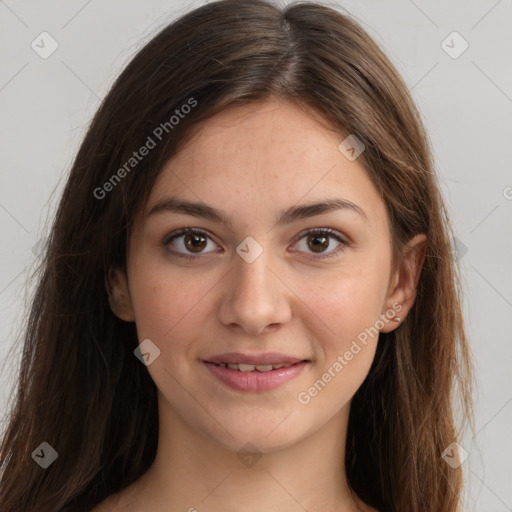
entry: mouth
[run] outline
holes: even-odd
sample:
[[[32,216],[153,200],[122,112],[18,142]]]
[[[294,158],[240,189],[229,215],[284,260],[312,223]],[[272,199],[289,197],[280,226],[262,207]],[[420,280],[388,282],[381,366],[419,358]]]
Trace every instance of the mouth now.
[[[201,361],[204,365],[217,380],[228,387],[237,391],[254,392],[270,391],[283,385],[300,374],[312,361],[308,359],[302,359],[276,354],[266,354],[258,356],[250,356],[242,354],[226,354]]]
[[[242,372],[267,372],[284,368],[288,368],[303,362],[309,362],[309,360],[303,360],[296,363],[286,363],[264,364],[254,364],[232,363],[216,363],[208,361],[205,361],[205,363],[214,365],[220,367]]]

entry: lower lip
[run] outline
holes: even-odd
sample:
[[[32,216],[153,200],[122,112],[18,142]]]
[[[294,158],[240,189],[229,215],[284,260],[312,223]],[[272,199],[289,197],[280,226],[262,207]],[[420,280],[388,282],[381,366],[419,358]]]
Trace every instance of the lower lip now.
[[[213,375],[230,388],[241,391],[252,392],[260,392],[275,389],[289,381],[300,374],[308,362],[304,361],[285,368],[285,367],[265,372],[254,371],[244,372],[226,367],[217,366],[216,364],[202,361]]]

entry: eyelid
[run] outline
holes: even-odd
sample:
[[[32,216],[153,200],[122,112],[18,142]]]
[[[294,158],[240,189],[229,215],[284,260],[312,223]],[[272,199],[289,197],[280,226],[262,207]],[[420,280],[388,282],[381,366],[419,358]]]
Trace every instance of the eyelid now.
[[[330,258],[344,250],[352,245],[345,235],[334,229],[329,227],[317,227],[307,229],[303,231],[295,237],[293,243],[294,245],[303,238],[310,234],[327,235],[328,238],[335,238],[340,244],[337,248],[326,253],[309,253],[311,259],[317,260]],[[213,236],[206,230],[189,226],[176,230],[165,236],[162,242],[166,248],[173,239],[189,234],[196,234],[210,239],[218,245]],[[168,250],[171,254],[183,259],[197,259],[204,255],[212,253],[217,251],[212,251],[194,254],[192,253],[184,253],[173,250]],[[303,251],[293,250],[291,252],[301,252]]]
[[[307,235],[312,234],[322,235],[325,234],[329,238],[335,238],[341,244],[333,250],[325,253],[309,253],[310,259],[317,260],[333,258],[341,252],[352,245],[351,244],[346,236],[333,228],[325,226],[327,227],[321,227],[309,228],[297,235],[293,243],[294,245]],[[292,252],[302,252],[297,250],[292,250]]]
[[[188,226],[174,231],[165,236],[162,242],[165,247],[167,247],[171,241],[182,236],[189,234],[196,234],[211,239],[215,244],[219,245],[215,240],[213,236],[207,231],[203,229],[195,228]],[[168,250],[171,254],[181,258],[190,259],[196,259],[201,256],[216,251],[205,252],[207,253],[198,253],[196,256],[192,253],[184,253],[174,250]]]

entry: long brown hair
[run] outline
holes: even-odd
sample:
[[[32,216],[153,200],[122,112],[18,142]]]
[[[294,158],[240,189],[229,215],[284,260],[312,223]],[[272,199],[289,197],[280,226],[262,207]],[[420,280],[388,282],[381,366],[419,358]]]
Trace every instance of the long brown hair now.
[[[145,366],[133,355],[138,342],[134,323],[123,322],[110,311],[106,289],[106,275],[111,267],[125,268],[126,247],[134,215],[142,208],[163,165],[193,133],[196,124],[229,107],[278,96],[315,110],[341,137],[354,133],[367,147],[359,159],[383,197],[389,215],[395,256],[405,242],[418,233],[426,233],[428,242],[414,306],[400,328],[380,335],[377,351],[370,373],[352,400],[347,438],[346,465],[349,484],[363,500],[382,512],[455,512],[461,504],[462,467],[452,468],[441,456],[446,447],[459,439],[467,420],[474,429],[471,396],[472,364],[461,313],[461,287],[451,248],[451,229],[437,181],[427,135],[408,90],[393,65],[367,33],[350,16],[317,3],[301,2],[280,8],[264,0],[221,0],[202,5],[166,27],[138,52],[113,85],[93,119],[71,169],[37,275],[37,285],[23,337],[23,353],[15,397],[6,424],[0,456],[0,511],[9,512],[85,511],[137,480],[149,468],[156,454],[158,431],[157,390]],[[44,441],[56,450],[58,458],[45,470],[33,461],[33,453]],[[150,145],[148,137],[155,143],[143,158],[133,160],[133,152]],[[459,419],[455,417],[455,399],[461,406]]]

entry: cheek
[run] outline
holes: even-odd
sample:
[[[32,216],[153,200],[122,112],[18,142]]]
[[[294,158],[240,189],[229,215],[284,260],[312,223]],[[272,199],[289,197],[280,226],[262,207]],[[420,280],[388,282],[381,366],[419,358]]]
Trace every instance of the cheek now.
[[[378,339],[378,331],[375,327],[375,319],[378,315],[378,301],[371,297],[361,283],[348,280],[342,289],[334,290],[328,300],[320,299],[316,300],[317,312],[328,329],[324,328],[312,337],[317,345],[316,354],[318,355],[312,373],[297,394],[296,399],[300,408],[304,408],[304,413],[326,421],[348,404],[367,376],[375,356]]]
[[[189,342],[203,330],[207,319],[211,312],[211,306],[208,300],[208,294],[213,288],[218,279],[208,279],[208,275],[191,277],[189,272],[181,270],[171,272],[168,266],[153,266],[151,272],[143,273],[134,276],[132,298],[135,311],[138,335],[140,340],[149,338],[157,345],[166,357],[172,358],[173,354],[177,355],[187,348]],[[172,346],[173,350],[167,350]]]
[[[309,310],[311,315],[315,315],[322,325],[321,333],[324,338],[325,349],[330,351],[341,349],[366,328],[374,326],[379,317],[386,292],[386,276],[380,273],[378,268],[366,266],[353,271],[347,268],[332,273],[324,278],[321,282],[308,279],[304,280],[298,293],[305,306],[304,311]]]
[[[344,406],[352,397],[367,376],[375,355],[378,339],[379,326],[378,321],[385,295],[386,277],[385,270],[381,273],[378,267],[362,266],[363,270],[350,272],[347,268],[330,277],[323,286],[312,285],[310,281],[301,288],[300,296],[305,298],[303,312],[309,311],[310,322],[309,327],[318,326],[309,331],[317,346],[316,351],[318,356],[313,374],[297,398],[302,407],[308,404],[307,410],[316,410],[315,414],[328,415]]]

